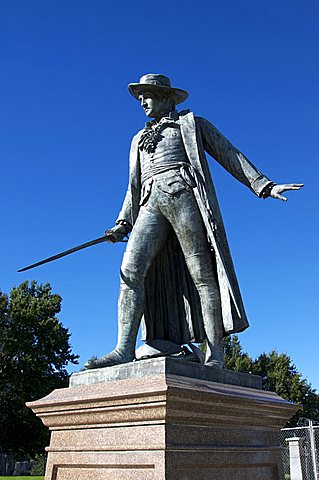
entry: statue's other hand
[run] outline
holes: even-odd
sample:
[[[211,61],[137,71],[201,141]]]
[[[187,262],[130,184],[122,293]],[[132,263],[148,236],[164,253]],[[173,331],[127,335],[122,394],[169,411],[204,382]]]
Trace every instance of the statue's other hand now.
[[[289,200],[288,199],[280,194],[284,192],[291,190],[299,190],[305,185],[303,184],[278,184],[273,186],[270,192],[270,197],[284,201],[285,201]]]
[[[111,228],[112,229],[105,230],[104,234],[107,238],[107,241],[111,243],[115,243],[123,241],[124,237],[127,235],[127,230],[124,226],[119,224]]]

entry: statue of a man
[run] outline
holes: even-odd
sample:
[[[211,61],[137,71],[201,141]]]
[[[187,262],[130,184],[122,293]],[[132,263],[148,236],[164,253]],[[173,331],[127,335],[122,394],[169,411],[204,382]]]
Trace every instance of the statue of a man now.
[[[220,211],[206,157],[205,152],[219,162],[227,171],[261,198],[271,197],[286,200],[281,194],[287,190],[299,190],[302,184],[277,185],[263,174],[207,120],[196,116],[188,110],[177,112],[175,107],[187,99],[188,93],[184,90],[172,87],[168,77],[158,74],[146,74],[138,82],[129,85],[129,91],[140,103],[148,117],[153,118],[133,139],[131,147],[129,185],[122,208],[112,232],[112,242],[118,241],[130,233],[120,273],[120,290],[118,306],[118,341],[115,350],[98,359],[89,361],[86,368],[98,368],[134,361],[136,338],[142,317],[145,341],[164,340],[178,346],[206,340],[207,346],[205,364],[221,368],[223,364],[221,345],[223,336],[246,329],[248,325],[227,241]]]

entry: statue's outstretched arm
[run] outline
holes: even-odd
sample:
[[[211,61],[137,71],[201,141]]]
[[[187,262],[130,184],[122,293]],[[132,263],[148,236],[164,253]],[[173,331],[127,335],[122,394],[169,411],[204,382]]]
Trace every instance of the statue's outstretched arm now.
[[[252,189],[256,195],[262,198],[266,198],[270,197],[284,201],[288,199],[280,194],[285,191],[294,190],[298,190],[305,185],[296,183],[290,184],[277,184],[273,182],[253,165],[237,148],[232,145],[230,141],[209,122],[205,119],[199,117],[197,120],[199,123],[205,150],[223,166],[228,171],[238,180]]]

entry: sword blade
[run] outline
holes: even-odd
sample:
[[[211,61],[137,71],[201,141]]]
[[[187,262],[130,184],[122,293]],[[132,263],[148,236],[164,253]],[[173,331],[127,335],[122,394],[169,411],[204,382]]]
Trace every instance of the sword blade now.
[[[22,272],[50,262],[68,255],[75,252],[86,248],[100,243],[109,241],[108,237],[104,235],[104,236],[98,238],[85,243],[67,250],[52,256],[40,261],[28,266],[18,270],[18,272]]]

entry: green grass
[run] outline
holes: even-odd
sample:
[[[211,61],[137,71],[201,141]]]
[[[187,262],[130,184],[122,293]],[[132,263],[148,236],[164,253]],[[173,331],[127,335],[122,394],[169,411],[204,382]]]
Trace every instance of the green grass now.
[[[0,476],[0,480],[42,480],[45,478],[42,476]]]

